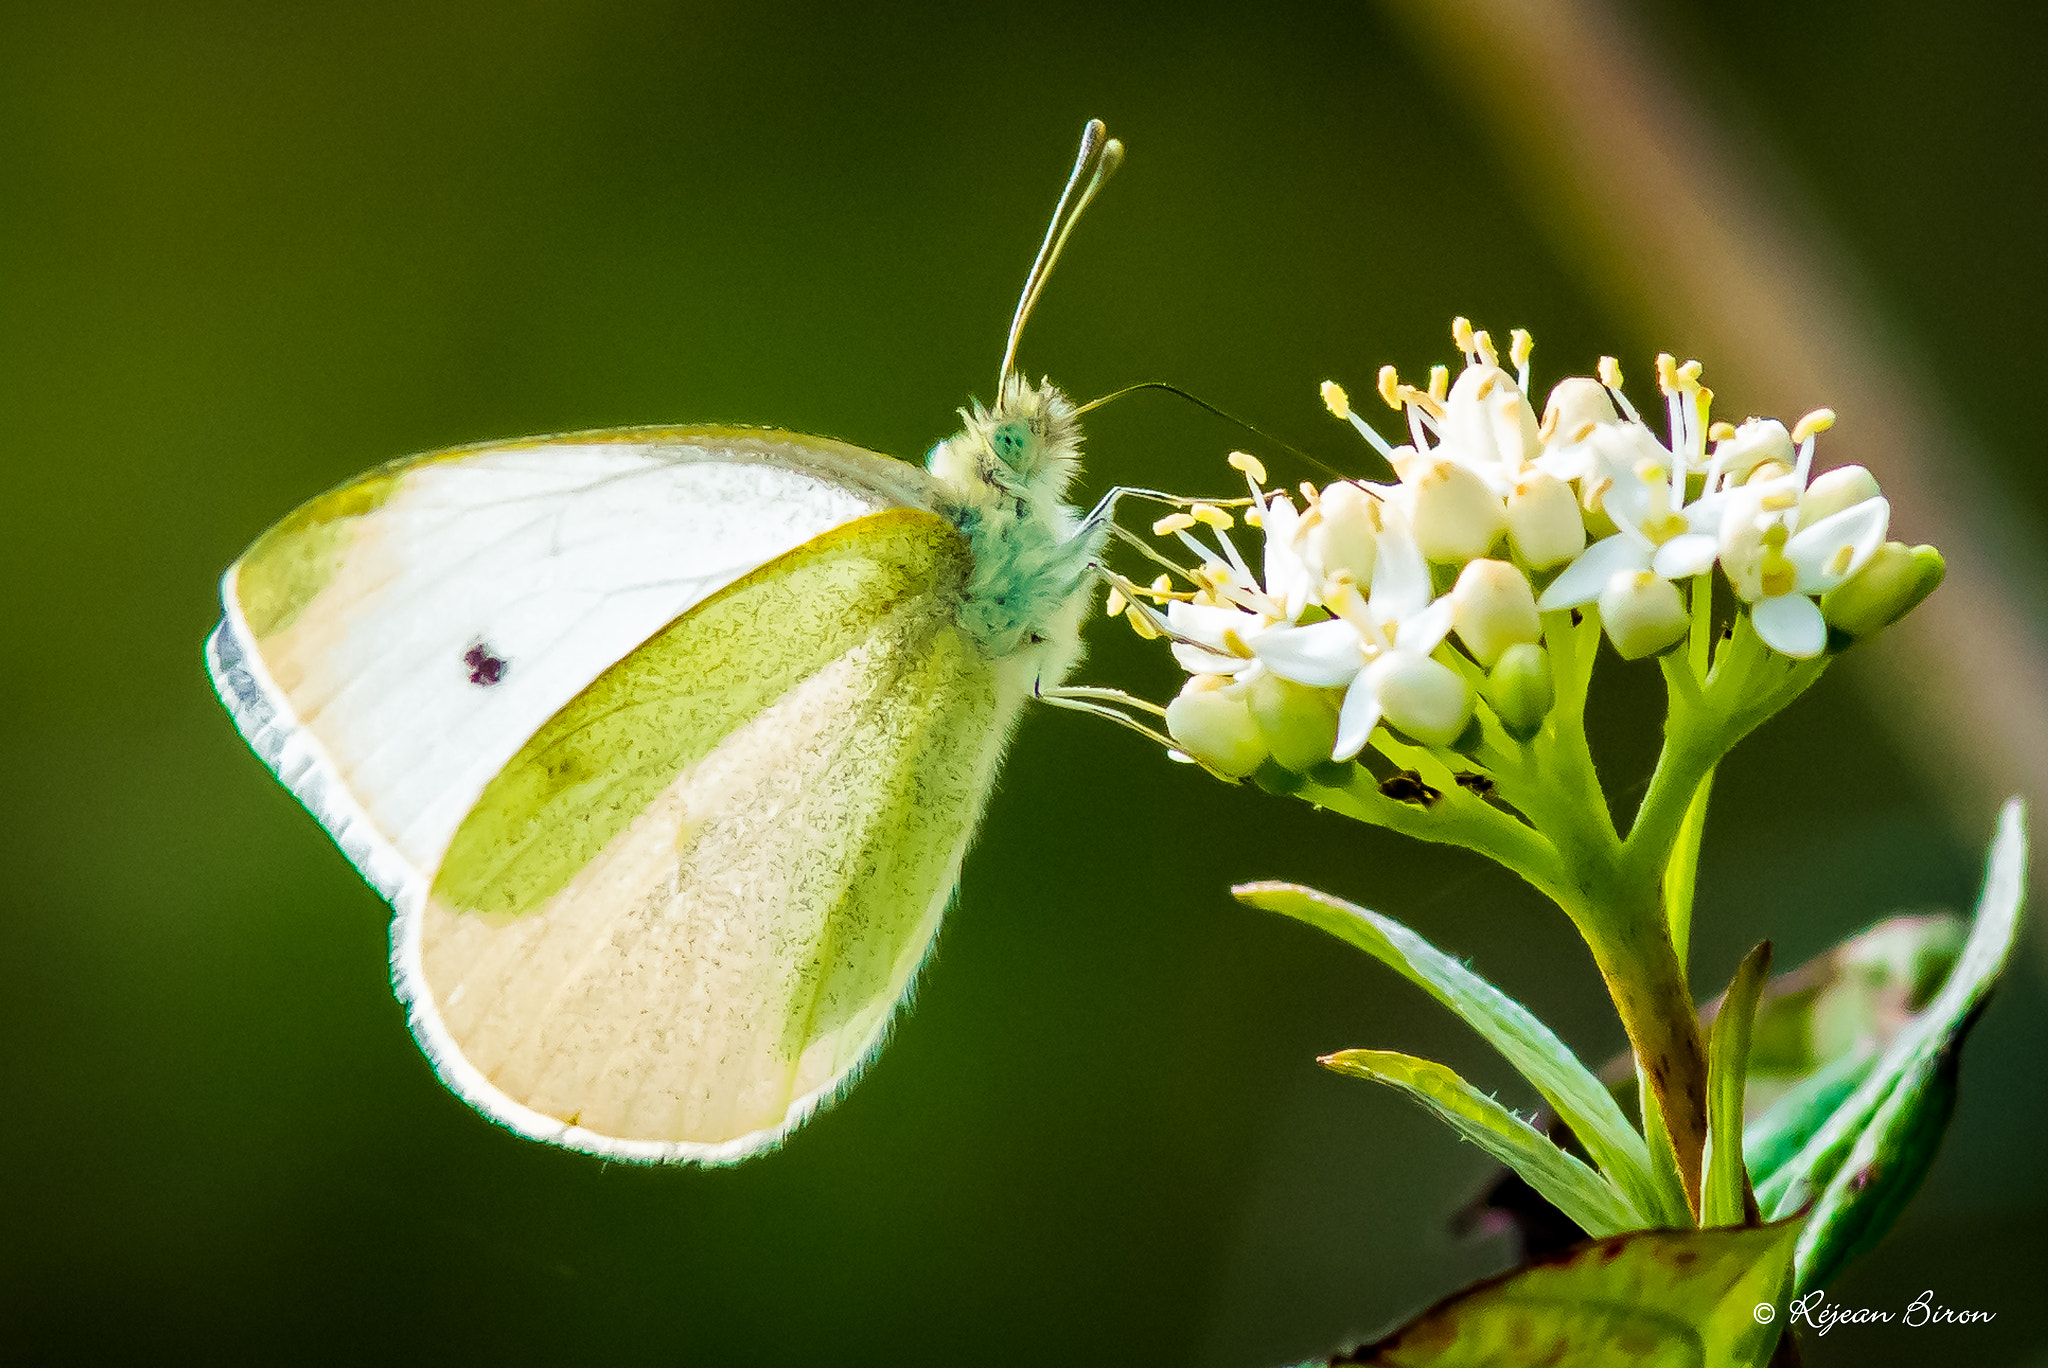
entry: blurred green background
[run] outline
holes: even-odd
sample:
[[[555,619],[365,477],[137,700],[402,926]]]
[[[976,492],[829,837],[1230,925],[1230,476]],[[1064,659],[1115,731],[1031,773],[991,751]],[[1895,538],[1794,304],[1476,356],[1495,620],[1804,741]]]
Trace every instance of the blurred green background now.
[[[1381,9],[1343,5],[975,6],[944,10],[590,2],[543,4],[9,4],[0,16],[0,409],[6,797],[0,1161],[0,1343],[26,1360],[137,1357],[890,1364],[1162,1362],[1258,1368],[1374,1332],[1507,1258],[1445,1229],[1489,1166],[1395,1096],[1319,1071],[1316,1053],[1371,1044],[1445,1059],[1524,1108],[1534,1098],[1445,1013],[1351,950],[1228,901],[1232,880],[1295,876],[1401,917],[1503,983],[1593,1059],[1623,1043],[1587,956],[1554,909],[1478,862],[1217,784],[1089,718],[1042,713],[1026,722],[915,1011],[859,1089],[770,1158],[716,1172],[609,1167],[499,1133],[441,1089],[414,1048],[384,978],[386,910],[232,733],[199,664],[222,567],[302,499],[390,455],[494,436],[654,421],[772,422],[915,457],[989,384],[1011,305],[1086,116],[1103,116],[1132,155],[1072,250],[1025,344],[1025,364],[1086,398],[1141,378],[1172,379],[1337,462],[1365,454],[1316,402],[1315,382],[1450,360],[1449,315],[1536,332],[1539,388],[1613,350],[1641,377],[1654,350],[1687,346],[1613,306],[1596,265],[1558,252],[1459,89]],[[2039,26],[2017,7],[1722,4],[1673,0],[1631,12],[1753,154],[1796,181],[1933,373],[2020,508],[2048,502],[2031,344],[2007,323],[2048,315]],[[1759,936],[1790,966],[1889,909],[1969,903],[1994,806],[1957,812],[1904,756],[1848,663],[1726,765],[1707,842],[1694,974],[1709,994]],[[1813,1364],[2046,1363],[2048,1013],[2037,934],[1968,1049],[1960,1110],[1939,1162],[1890,1242],[1837,1285],[1838,1303],[1901,1308],[1924,1288],[1998,1319],[1963,1331],[1844,1328],[1812,1347]],[[1236,430],[1150,396],[1095,415],[1087,480],[1223,489]],[[1615,791],[1647,777],[1662,695],[1610,660],[1597,737]],[[1098,623],[1086,679],[1169,689],[1161,655]]]

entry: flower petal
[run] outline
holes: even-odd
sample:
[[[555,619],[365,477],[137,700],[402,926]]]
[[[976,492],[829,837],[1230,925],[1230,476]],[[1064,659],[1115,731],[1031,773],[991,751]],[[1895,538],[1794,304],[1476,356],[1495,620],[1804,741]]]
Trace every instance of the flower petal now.
[[[1432,599],[1432,586],[1428,567],[1404,516],[1387,516],[1380,535],[1371,588],[1371,602],[1375,614],[1381,622],[1401,620],[1427,607]]]
[[[1808,659],[1819,655],[1825,649],[1827,634],[1824,618],[1817,604],[1803,594],[1792,593],[1760,599],[1751,609],[1752,622],[1760,638],[1776,652],[1798,659]]]
[[[1395,643],[1398,649],[1425,656],[1433,652],[1450,631],[1454,621],[1454,605],[1447,595],[1438,599],[1419,612],[1401,621],[1396,632]]]
[[[1349,687],[1340,710],[1332,759],[1340,761],[1348,761],[1355,758],[1365,746],[1381,716],[1382,710],[1376,692],[1367,684],[1362,674]]]
[[[1657,575],[1666,579],[1682,579],[1705,573],[1712,569],[1719,552],[1718,539],[1714,536],[1696,532],[1682,534],[1667,541],[1657,550],[1650,566]]]
[[[1363,660],[1360,638],[1355,628],[1342,619],[1331,619],[1302,626],[1275,627],[1262,632],[1252,644],[1258,656],[1277,676],[1314,687],[1334,687],[1348,683],[1362,668]]]
[[[1842,583],[1863,566],[1883,541],[1888,528],[1889,505],[1886,499],[1876,496],[1823,518],[1795,534],[1786,544],[1785,555],[1795,568],[1797,590],[1801,593],[1822,593]]]
[[[1539,598],[1538,607],[1543,611],[1582,606],[1596,600],[1616,572],[1649,569],[1654,550],[1638,539],[1618,533],[1592,545],[1554,580]]]

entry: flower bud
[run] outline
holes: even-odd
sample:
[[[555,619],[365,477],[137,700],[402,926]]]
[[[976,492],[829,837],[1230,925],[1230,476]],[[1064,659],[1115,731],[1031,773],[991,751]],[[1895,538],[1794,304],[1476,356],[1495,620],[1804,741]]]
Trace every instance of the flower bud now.
[[[1481,559],[1466,564],[1450,594],[1453,628],[1479,664],[1490,669],[1508,648],[1518,643],[1535,643],[1540,637],[1541,628],[1533,592],[1523,571],[1504,561]]]
[[[1195,676],[1167,707],[1165,719],[1169,735],[1188,755],[1226,776],[1240,778],[1255,772],[1268,756],[1268,745],[1240,689],[1218,688],[1214,676]]]
[[[1517,481],[1506,502],[1506,518],[1511,550],[1516,558],[1531,569],[1545,569],[1573,559],[1586,547],[1586,528],[1576,495],[1568,484],[1541,470],[1528,470]]]
[[[1370,584],[1376,557],[1380,519],[1377,501],[1362,487],[1352,482],[1338,482],[1325,487],[1320,498],[1320,518],[1307,533],[1309,560],[1319,582],[1339,572],[1348,574],[1355,584]]]
[[[1487,700],[1509,734],[1518,740],[1527,741],[1537,733],[1555,702],[1554,679],[1547,653],[1539,644],[1519,643],[1506,649],[1490,673],[1484,690]]]
[[[1826,517],[1879,496],[1881,492],[1876,479],[1861,465],[1850,465],[1829,470],[1814,478],[1799,501],[1799,527],[1808,527]]]
[[[1604,386],[1590,377],[1570,377],[1559,382],[1550,393],[1539,431],[1543,442],[1550,445],[1567,446],[1585,439],[1597,424],[1616,422],[1619,416]]]
[[[1690,626],[1688,611],[1676,586],[1649,571],[1617,571],[1597,601],[1604,629],[1620,656],[1632,661],[1663,651],[1684,638]]]
[[[1790,469],[1796,465],[1796,457],[1789,432],[1779,420],[1751,418],[1735,428],[1734,435],[1716,443],[1712,459],[1719,469],[1731,475],[1733,483],[1740,485],[1757,466],[1767,461],[1774,462]]]
[[[1299,774],[1331,759],[1335,744],[1339,693],[1302,685],[1268,672],[1260,675],[1249,687],[1247,703],[1274,760],[1287,769]]]
[[[1882,544],[1858,573],[1820,599],[1821,613],[1830,627],[1852,638],[1866,638],[1903,617],[1937,588],[1946,572],[1942,555],[1932,546],[1907,547],[1897,541]]]
[[[1536,417],[1515,381],[1497,365],[1468,365],[1451,388],[1445,404],[1444,441],[1469,465],[1499,465],[1509,477],[1539,453],[1540,439]]]
[[[1503,502],[1476,473],[1448,460],[1438,460],[1411,470],[1412,524],[1416,542],[1427,560],[1456,564],[1487,554],[1507,525]]]
[[[1460,738],[1472,716],[1474,702],[1469,686],[1457,671],[1417,652],[1396,649],[1383,654],[1366,667],[1364,685],[1373,690],[1388,724],[1427,745],[1448,746]]]

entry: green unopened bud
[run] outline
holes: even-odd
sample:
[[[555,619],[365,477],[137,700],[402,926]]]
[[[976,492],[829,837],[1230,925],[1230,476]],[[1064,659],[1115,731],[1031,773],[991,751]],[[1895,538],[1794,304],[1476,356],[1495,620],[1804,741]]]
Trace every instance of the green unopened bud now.
[[[1256,771],[1269,754],[1264,736],[1240,690],[1216,687],[1213,676],[1195,676],[1167,708],[1165,719],[1169,735],[1188,755],[1224,775],[1238,779]]]
[[[1508,647],[1490,673],[1484,691],[1488,702],[1509,734],[1519,741],[1527,741],[1537,733],[1555,702],[1554,680],[1547,652],[1539,645],[1524,643]]]
[[[1341,572],[1349,575],[1354,584],[1370,585],[1377,554],[1377,540],[1380,524],[1378,501],[1360,486],[1349,481],[1333,483],[1322,491],[1319,503],[1320,517],[1309,530],[1308,540],[1311,558],[1322,579]]]
[[[1691,624],[1686,606],[1676,586],[1649,571],[1621,571],[1614,575],[1597,602],[1605,632],[1622,658],[1632,660],[1655,654],[1674,645],[1685,636]]]
[[[1334,749],[1338,715],[1338,695],[1331,691],[1302,685],[1265,672],[1250,685],[1247,702],[1272,757],[1290,772],[1301,773],[1330,760]]]
[[[1814,478],[1799,501],[1799,527],[1808,527],[1826,517],[1879,496],[1881,491],[1876,479],[1861,465],[1850,465],[1829,470]]]
[[[1481,558],[1466,564],[1451,592],[1452,622],[1459,637],[1481,666],[1490,668],[1506,649],[1517,643],[1533,643],[1540,638],[1541,626],[1532,589],[1523,571],[1506,562]]]
[[[1413,472],[1413,529],[1417,544],[1428,561],[1459,563],[1487,554],[1506,528],[1504,503],[1475,472],[1447,460],[1435,460]]]
[[[1925,545],[1909,548],[1897,541],[1882,544],[1858,573],[1821,598],[1821,609],[1828,626],[1854,639],[1869,636],[1903,617],[1939,586],[1946,570],[1943,558],[1934,547]]]
[[[1572,486],[1539,469],[1524,472],[1507,499],[1506,514],[1511,551],[1522,564],[1538,570],[1562,564],[1578,556],[1586,544],[1585,521]]]
[[[1472,717],[1474,699],[1462,675],[1439,662],[1413,652],[1396,650],[1379,657],[1366,668],[1365,686],[1374,690],[1387,723],[1426,745],[1449,746],[1458,740]]]
[[[1589,377],[1571,377],[1560,381],[1550,393],[1540,428],[1541,439],[1547,444],[1566,446],[1585,439],[1598,424],[1618,421],[1618,414],[1606,389],[1599,381]]]

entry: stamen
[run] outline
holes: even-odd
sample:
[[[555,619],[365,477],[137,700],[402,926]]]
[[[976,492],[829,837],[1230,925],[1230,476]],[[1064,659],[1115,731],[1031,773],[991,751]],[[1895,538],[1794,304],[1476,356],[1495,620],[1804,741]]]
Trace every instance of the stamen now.
[[[1243,473],[1247,474],[1254,483],[1262,485],[1267,479],[1266,469],[1256,457],[1241,451],[1233,451],[1228,458],[1228,464]]]
[[[1498,368],[1498,354],[1487,331],[1481,330],[1473,334],[1473,343],[1481,359],[1485,365]]]
[[[1193,506],[1189,511],[1193,519],[1197,522],[1221,531],[1228,530],[1235,525],[1234,520],[1228,512],[1209,503],[1200,503]]]
[[[1450,386],[1449,367],[1442,365],[1432,365],[1427,393],[1429,397],[1440,405],[1446,402]]]
[[[1152,530],[1155,535],[1162,536],[1182,532],[1196,525],[1196,520],[1187,513],[1177,512],[1162,517],[1152,524]]]
[[[1382,366],[1378,374],[1378,393],[1388,407],[1398,412],[1403,408],[1402,393],[1403,387],[1400,383],[1396,367],[1390,363]]]
[[[1803,443],[1811,437],[1832,427],[1837,419],[1835,413],[1830,408],[1818,408],[1801,418],[1791,434],[1794,443]]]
[[[1451,330],[1454,343],[1461,352],[1465,354],[1468,364],[1476,364],[1474,334],[1470,321],[1462,315],[1452,319]]]
[[[1668,396],[1676,394],[1679,390],[1678,369],[1675,359],[1670,353],[1658,353],[1655,362],[1660,390]]]
[[[1352,415],[1347,394],[1343,387],[1334,381],[1326,380],[1320,386],[1321,398],[1332,415],[1340,419],[1347,419]]]
[[[1612,390],[1622,389],[1623,379],[1618,360],[1611,356],[1602,356],[1598,362],[1597,373],[1602,384]]]
[[[1526,377],[1529,361],[1534,345],[1532,336],[1527,330],[1518,328],[1511,331],[1510,359],[1522,374],[1522,387],[1526,388]]]
[[[1128,606],[1128,601],[1120,588],[1112,586],[1104,604],[1104,611],[1107,616],[1114,617],[1122,615]]]
[[[1736,434],[1736,428],[1731,424],[1725,421],[1720,421],[1712,424],[1709,430],[1709,437],[1716,442],[1732,440]]]

